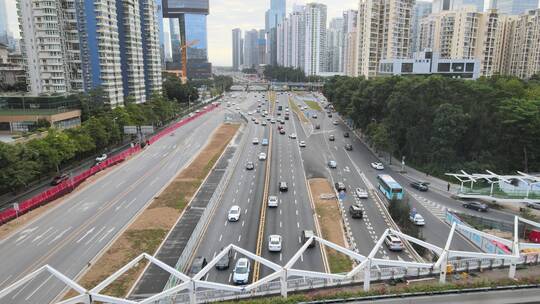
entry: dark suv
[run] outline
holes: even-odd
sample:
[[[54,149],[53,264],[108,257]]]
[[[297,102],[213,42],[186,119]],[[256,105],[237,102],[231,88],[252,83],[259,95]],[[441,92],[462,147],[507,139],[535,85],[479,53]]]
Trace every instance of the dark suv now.
[[[351,144],[347,144],[346,143],[345,148],[347,151],[352,151],[353,150],[353,146]]]
[[[335,185],[336,190],[339,191],[346,191],[346,187],[344,183],[340,182],[336,182]]]
[[[217,263],[215,264],[215,268],[219,270],[228,269],[230,264],[230,262],[233,256],[233,254],[231,250],[229,250],[223,257],[219,259]],[[223,248],[222,249],[223,251]]]
[[[479,202],[474,202],[467,202],[462,205],[464,208],[471,209],[482,212],[487,212],[489,208],[488,207],[487,205]]]
[[[190,271],[190,275],[193,276],[199,272],[207,265],[207,259],[201,256],[199,256],[195,258],[192,264]]]
[[[350,136],[348,132],[344,132],[344,134],[343,134],[345,138],[348,138]]]
[[[329,141],[334,141],[335,140],[335,136],[334,135],[330,135],[329,137]]]
[[[288,186],[286,182],[279,182],[279,190],[282,192],[288,191]]]
[[[423,192],[428,191],[429,188],[428,187],[429,183],[418,181],[414,182],[413,182],[409,185],[412,185],[410,186],[418,190]]]

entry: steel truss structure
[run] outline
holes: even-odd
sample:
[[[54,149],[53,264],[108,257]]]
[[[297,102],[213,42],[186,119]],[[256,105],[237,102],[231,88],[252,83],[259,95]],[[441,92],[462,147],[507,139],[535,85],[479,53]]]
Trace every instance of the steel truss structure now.
[[[446,173],[445,175],[454,177],[461,183],[460,190],[463,193],[464,184],[470,182],[470,187],[472,188],[474,183],[480,180],[484,180],[488,182],[491,187],[490,192],[490,196],[494,195],[493,194],[495,184],[499,184],[502,182],[510,183],[510,180],[516,179],[524,183],[528,186],[526,194],[526,198],[528,198],[530,192],[535,185],[540,185],[540,177],[534,176],[523,172],[517,171],[518,175],[500,175],[492,172],[486,169],[487,174],[480,174],[478,173],[470,174],[461,169],[461,173]]]
[[[431,244],[395,230],[387,229],[380,238],[369,254],[365,256],[316,236],[310,238],[283,267],[232,244],[226,247],[209,262],[202,270],[192,277],[190,277],[146,253],[140,255],[93,288],[88,290],[50,266],[46,265],[29,274],[0,292],[0,299],[21,287],[42,273],[48,273],[64,283],[79,294],[56,304],[68,304],[101,302],[119,304],[139,304],[156,303],[161,300],[168,299],[181,292],[189,294],[189,302],[193,304],[197,303],[196,293],[198,289],[217,290],[244,293],[255,291],[259,287],[272,281],[279,280],[281,296],[286,297],[288,292],[287,281],[290,277],[299,277],[325,279],[338,281],[346,281],[358,275],[363,276],[363,287],[367,292],[370,288],[372,268],[387,267],[399,267],[409,269],[427,268],[439,273],[439,283],[445,283],[449,263],[452,259],[465,258],[498,259],[510,262],[509,277],[514,279],[521,250],[530,249],[540,249],[540,244],[519,242],[518,235],[518,226],[520,222],[540,229],[540,224],[517,216],[514,221],[514,228],[513,239],[509,240],[485,233],[464,225],[453,223],[447,239],[444,248]],[[126,272],[144,259],[166,271],[179,280],[181,283],[145,299],[138,301],[101,294],[104,289]],[[231,249],[272,269],[273,273],[257,281],[245,286],[235,286],[202,280],[206,275],[224,255],[228,254]],[[313,242],[317,242],[348,256],[352,260],[356,261],[356,265],[349,273],[336,274],[311,271],[292,268],[294,264],[305,254],[308,247]],[[388,234],[394,234],[402,239],[433,251],[439,257],[435,263],[399,261],[376,258],[375,256]],[[496,254],[450,250],[451,243],[457,228],[476,233],[490,240],[499,242],[511,249],[511,254]]]

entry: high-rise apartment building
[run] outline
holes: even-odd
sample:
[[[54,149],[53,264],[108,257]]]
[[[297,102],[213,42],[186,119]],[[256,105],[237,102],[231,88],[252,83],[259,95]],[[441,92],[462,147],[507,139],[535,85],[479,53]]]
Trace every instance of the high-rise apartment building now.
[[[327,64],[326,61],[326,43],[327,35],[326,31],[327,15],[327,9],[326,5],[317,3],[310,3],[306,5],[305,12],[305,45],[304,72],[308,75],[316,75],[322,72],[326,71]]]
[[[432,3],[425,1],[417,1],[413,7],[412,20],[411,34],[412,38],[411,43],[411,52],[414,53],[421,51],[420,46],[420,25],[423,19],[432,13]]]
[[[240,70],[240,68],[242,64],[242,33],[241,29],[237,28],[236,28],[232,30],[232,43],[233,69],[236,71]]]
[[[9,34],[8,25],[7,13],[6,0],[0,0],[0,43],[5,44],[3,45],[8,45],[9,40],[8,38]]]
[[[433,0],[432,5],[432,11],[433,13],[437,13],[441,11],[445,11],[450,10],[452,0]]]
[[[412,10],[415,0],[360,0],[357,27],[357,43],[358,47],[357,56],[357,70],[356,75],[362,75],[366,77],[376,76],[379,62],[382,59],[397,59],[406,58],[410,55]]]
[[[266,11],[265,16],[266,45],[266,57],[265,62],[271,65],[277,64],[277,27],[280,22],[285,18],[286,12],[286,0],[271,0],[270,5],[270,9]]]
[[[63,1],[19,0],[17,4],[22,42],[22,49],[25,62],[29,90],[31,94],[66,94],[70,92],[85,91],[98,87],[102,88],[111,107],[123,105],[125,97],[129,97],[135,102],[144,102],[151,93],[161,89],[160,54],[155,32],[157,25],[156,5],[148,0],[126,0],[114,2],[102,0],[96,1],[70,0]],[[141,34],[143,25],[146,33]]]
[[[259,30],[258,45],[258,63],[261,64],[266,64],[266,46],[267,42],[266,37],[266,32],[264,29],[260,29],[262,30]]]
[[[528,10],[533,10],[539,7],[539,0],[490,0],[490,8],[497,9],[499,14],[516,15],[526,14]]]
[[[290,47],[291,58],[290,67],[304,69],[305,59],[306,30],[305,13],[305,7],[298,7],[289,17],[290,21]]]
[[[259,62],[258,57],[258,31],[255,29],[245,32],[244,43],[244,60],[243,60],[245,68],[250,68],[258,66]]]
[[[333,18],[330,23],[327,33],[327,72],[343,72],[344,31],[343,33],[344,25],[344,18]]]
[[[355,72],[354,66],[356,65],[356,34],[358,10],[348,10],[343,12],[343,43],[342,66],[341,70],[348,76],[353,76]]]
[[[520,78],[528,78],[540,72],[540,9],[531,10],[510,21],[512,28],[508,30],[513,33],[513,37],[510,37],[511,41],[509,44],[511,50],[511,54],[509,54],[510,62],[508,65],[509,69],[506,73]]]

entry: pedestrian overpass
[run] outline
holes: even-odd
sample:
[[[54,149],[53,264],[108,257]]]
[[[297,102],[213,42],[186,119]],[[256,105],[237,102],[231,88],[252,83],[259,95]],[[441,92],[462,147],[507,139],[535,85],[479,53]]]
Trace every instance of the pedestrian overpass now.
[[[231,90],[236,91],[266,91],[270,90],[279,91],[306,90],[304,91],[317,91],[321,90],[325,83],[319,82],[249,82],[235,82],[231,88]]]

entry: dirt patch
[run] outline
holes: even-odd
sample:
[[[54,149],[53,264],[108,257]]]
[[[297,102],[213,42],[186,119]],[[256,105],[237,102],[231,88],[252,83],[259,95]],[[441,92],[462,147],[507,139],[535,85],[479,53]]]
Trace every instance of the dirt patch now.
[[[206,145],[188,167],[181,171],[160,195],[156,197],[147,209],[143,211],[121,236],[117,239],[99,259],[82,277],[79,282],[83,287],[90,289],[122,267],[134,258],[145,252],[153,255],[175,223],[185,207],[195,194],[198,188],[239,128],[239,125],[222,125],[214,133]],[[121,297],[125,296],[146,265],[146,263],[141,263],[120,277],[101,293],[113,296]],[[63,298],[67,299],[75,294],[71,291]]]
[[[322,199],[320,194],[334,194],[334,191],[328,179],[318,178],[308,180],[311,193],[315,204],[315,208],[321,229],[322,237],[327,240],[343,247],[347,247],[344,237],[344,227],[343,229],[341,214],[339,208],[337,199]],[[347,256],[332,249],[324,247],[328,258],[329,267],[332,273],[338,273],[350,271],[352,268],[352,262]]]
[[[94,175],[90,177],[78,186],[76,190],[47,204],[37,208],[23,215],[16,219],[6,223],[0,226],[0,240],[6,238],[10,235],[29,223],[38,218],[45,213],[62,204],[99,179],[103,176],[107,174],[112,171],[107,169],[99,172]],[[112,168],[117,168],[117,166],[113,166]]]

